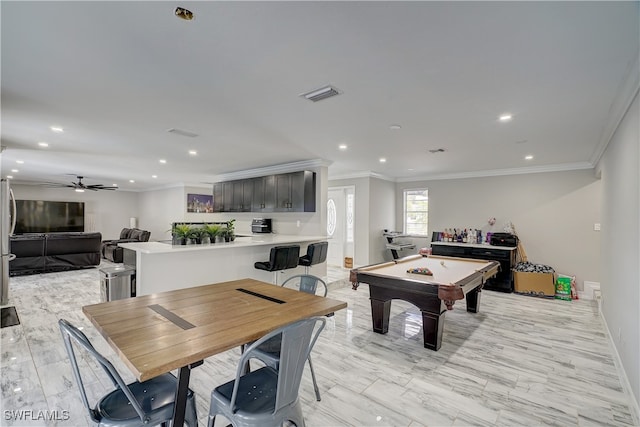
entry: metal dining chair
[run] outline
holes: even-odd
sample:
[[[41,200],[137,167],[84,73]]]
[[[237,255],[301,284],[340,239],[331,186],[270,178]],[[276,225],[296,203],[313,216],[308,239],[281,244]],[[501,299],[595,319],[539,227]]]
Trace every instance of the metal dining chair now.
[[[282,287],[287,287],[314,295],[318,292],[321,296],[326,297],[328,290],[326,282],[320,278],[312,275],[298,275],[288,278],[282,285]],[[280,336],[276,336],[259,346],[255,351],[256,357],[268,365],[278,369],[279,365],[280,355],[279,351],[280,347]],[[320,393],[315,374],[310,353],[308,359],[315,394],[317,401],[321,401]],[[322,285],[321,289],[318,289],[318,285]]]
[[[174,402],[177,386],[177,378],[168,373],[143,382],[136,381],[127,385],[114,367],[107,359],[97,352],[84,333],[64,319],[60,319],[58,323],[64,340],[65,346],[82,400],[92,421],[101,426],[117,426],[126,427],[160,425],[167,426],[172,418],[174,410]],[[93,409],[90,405],[76,358],[72,342],[83,349],[99,363],[116,388],[99,400]],[[197,427],[197,418],[195,396],[191,389],[188,393],[185,420],[189,427]]]
[[[246,348],[239,361],[235,379],[217,387],[212,391],[208,423],[208,427],[214,427],[217,414],[228,419],[234,427],[245,427],[252,426],[263,427],[280,426],[286,421],[291,421],[298,427],[305,427],[304,419],[298,393],[305,362],[318,337],[325,325],[326,319],[322,317],[314,317],[295,322],[273,331],[251,344]],[[257,357],[255,352],[258,347],[275,336],[280,336],[280,361],[278,370],[271,366],[266,366],[245,374],[245,366],[251,358]]]

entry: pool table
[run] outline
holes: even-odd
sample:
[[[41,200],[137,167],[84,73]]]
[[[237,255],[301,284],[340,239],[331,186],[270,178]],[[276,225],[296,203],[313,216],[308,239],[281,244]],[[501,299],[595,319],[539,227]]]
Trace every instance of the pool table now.
[[[478,311],[480,300],[480,292],[485,281],[497,273],[500,265],[497,261],[490,261],[438,256],[413,255],[392,261],[367,266],[351,270],[350,277],[354,290],[358,288],[359,283],[365,283],[369,285],[373,327],[374,332],[384,334],[388,332],[391,300],[398,299],[412,303],[422,311],[424,347],[436,351],[441,348],[445,311],[453,309],[456,300],[466,299],[467,311],[474,313]],[[407,271],[414,269],[428,270],[433,275],[416,274]]]

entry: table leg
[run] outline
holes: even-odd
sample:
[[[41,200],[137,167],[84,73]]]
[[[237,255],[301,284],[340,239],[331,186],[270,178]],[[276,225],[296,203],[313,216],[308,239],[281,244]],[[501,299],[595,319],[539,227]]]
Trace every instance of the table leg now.
[[[467,310],[469,312],[476,313],[479,311],[479,307],[481,294],[481,289],[482,288],[478,287],[466,294],[466,298]]]
[[[442,338],[445,315],[446,311],[441,314],[430,313],[422,310],[423,324],[423,329],[424,347],[436,351],[440,349],[442,342]]]
[[[190,374],[192,368],[202,365],[203,361],[200,361],[180,368],[178,375],[178,383],[175,396],[174,411],[172,419],[172,426],[183,426],[184,422],[187,399]]]
[[[372,298],[370,299],[371,303],[372,314],[373,328],[374,332],[384,334],[388,332],[389,326],[390,309],[391,305],[391,300],[377,300]]]

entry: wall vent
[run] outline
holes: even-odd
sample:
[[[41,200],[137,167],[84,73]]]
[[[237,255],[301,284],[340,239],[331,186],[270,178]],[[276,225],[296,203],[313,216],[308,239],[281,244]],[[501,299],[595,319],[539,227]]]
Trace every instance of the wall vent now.
[[[326,99],[338,95],[343,92],[338,89],[329,85],[322,87],[306,93],[299,95],[304,98],[313,102],[317,102],[321,100]]]
[[[187,137],[191,137],[191,138],[199,136],[198,135],[198,134],[184,130],[176,128],[169,128],[171,129],[167,129],[167,132]]]

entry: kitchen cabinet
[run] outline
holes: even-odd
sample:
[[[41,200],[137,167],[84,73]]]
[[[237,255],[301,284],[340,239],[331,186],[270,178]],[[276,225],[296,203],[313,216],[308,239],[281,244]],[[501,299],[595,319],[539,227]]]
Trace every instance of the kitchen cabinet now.
[[[307,171],[301,171],[285,174],[275,175],[276,205],[278,211],[289,212],[315,212],[315,173]]]
[[[273,212],[275,208],[275,175],[260,177],[251,179],[253,186],[252,203],[251,212]]]

